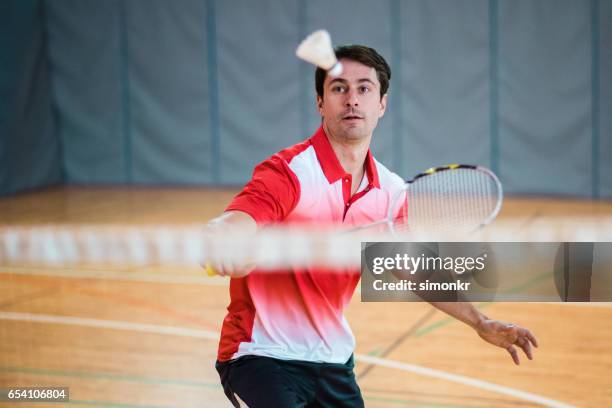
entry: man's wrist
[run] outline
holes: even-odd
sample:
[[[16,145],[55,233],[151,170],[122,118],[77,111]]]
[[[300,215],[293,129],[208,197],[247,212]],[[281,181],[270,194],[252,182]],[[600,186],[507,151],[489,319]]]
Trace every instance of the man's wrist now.
[[[479,311],[475,308],[474,309],[474,314],[470,320],[472,320],[468,323],[475,331],[479,332],[483,331],[483,329],[485,324],[489,319],[488,317]]]

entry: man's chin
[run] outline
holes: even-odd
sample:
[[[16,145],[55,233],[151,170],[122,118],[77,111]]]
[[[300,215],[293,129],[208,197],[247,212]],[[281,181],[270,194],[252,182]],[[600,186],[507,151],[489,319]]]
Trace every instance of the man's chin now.
[[[339,126],[328,129],[336,138],[345,140],[350,141],[360,141],[366,139],[368,136],[368,132],[364,125],[365,124],[355,124],[353,125],[343,126]]]
[[[351,128],[345,129],[344,133],[344,137],[349,140],[361,140],[366,138],[367,137],[367,133],[364,129],[355,127]]]

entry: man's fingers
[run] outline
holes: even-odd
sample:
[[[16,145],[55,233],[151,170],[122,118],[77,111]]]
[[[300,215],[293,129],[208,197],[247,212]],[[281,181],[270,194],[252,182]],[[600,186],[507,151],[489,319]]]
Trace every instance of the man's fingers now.
[[[234,264],[226,260],[225,259],[222,263],[222,269],[221,276],[232,276],[232,275],[234,271]]]
[[[538,347],[538,343],[536,338],[529,330],[525,329],[526,331],[526,336],[532,344],[536,347]]]
[[[489,331],[483,336],[481,333],[481,337],[493,344],[506,349],[511,356],[513,361],[516,365],[520,365],[520,361],[518,349],[520,347],[530,361],[533,359],[533,351],[532,346],[537,347],[538,343],[536,338],[529,330],[511,323],[506,323],[498,321],[489,326]]]
[[[506,350],[509,352],[513,360],[516,365],[520,365],[520,362],[518,354],[516,348],[513,346],[509,346]]]
[[[530,341],[526,337],[522,337],[518,339],[517,344],[521,347],[528,358],[530,360],[534,359],[533,358],[532,350]]]
[[[524,338],[532,344],[533,346],[538,347],[538,343],[536,338],[529,330],[525,328],[521,328],[519,332],[518,333],[519,338]]]
[[[207,275],[211,277],[214,276],[220,276],[241,277],[246,275],[252,271],[256,266],[254,263],[250,263],[243,265],[236,264],[232,262],[226,261],[217,262],[207,262],[202,265]]]
[[[536,338],[529,330],[525,328],[519,327],[513,324],[507,324],[505,328],[507,334],[510,338],[510,339],[514,344],[514,342],[524,338],[531,343],[534,347],[538,348],[538,342]]]

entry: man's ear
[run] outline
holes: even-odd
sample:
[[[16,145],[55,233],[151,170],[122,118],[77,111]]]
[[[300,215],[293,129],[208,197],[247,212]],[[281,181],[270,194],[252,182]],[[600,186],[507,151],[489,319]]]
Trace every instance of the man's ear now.
[[[323,115],[323,111],[322,113],[323,105],[323,99],[321,96],[317,95],[316,98],[317,104],[317,108],[322,117]]]
[[[381,97],[380,104],[379,118],[383,117],[386,110],[387,102],[387,95],[389,94],[385,94]]]

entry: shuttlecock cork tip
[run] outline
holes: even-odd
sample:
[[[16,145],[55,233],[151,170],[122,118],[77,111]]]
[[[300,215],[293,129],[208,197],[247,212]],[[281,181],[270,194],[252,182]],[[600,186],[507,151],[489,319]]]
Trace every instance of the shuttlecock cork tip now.
[[[339,61],[337,61],[332,68],[328,70],[328,74],[332,77],[336,77],[342,74],[343,70],[343,67],[341,62]]]
[[[334,76],[340,75],[342,71],[342,66],[336,57],[333,49],[329,33],[325,30],[318,30],[311,34],[302,41],[296,50],[296,55],[300,58],[321,68],[327,70],[329,75]]]

